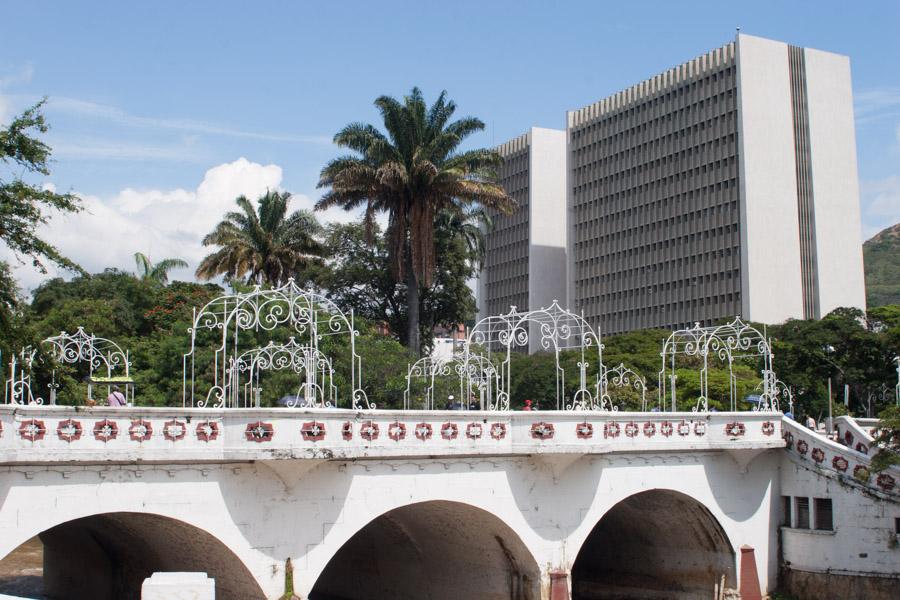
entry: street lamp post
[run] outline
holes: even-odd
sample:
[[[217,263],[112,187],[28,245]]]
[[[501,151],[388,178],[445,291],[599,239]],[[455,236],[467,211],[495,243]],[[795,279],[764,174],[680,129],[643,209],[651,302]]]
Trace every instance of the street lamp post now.
[[[826,427],[827,433],[832,433],[833,429],[833,412],[832,405],[833,401],[832,392],[832,378],[829,374],[828,383],[828,415]],[[828,358],[825,354],[831,354],[835,352],[835,348],[830,345],[823,346],[823,359],[838,370],[840,372],[842,380],[844,380],[846,385],[844,370],[836,363]]]

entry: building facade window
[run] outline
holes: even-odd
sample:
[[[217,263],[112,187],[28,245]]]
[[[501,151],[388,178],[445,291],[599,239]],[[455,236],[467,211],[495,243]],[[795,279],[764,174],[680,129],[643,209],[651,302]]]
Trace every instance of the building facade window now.
[[[815,529],[822,531],[833,531],[834,527],[833,522],[833,518],[832,499],[828,498],[814,498],[814,511]]]
[[[795,497],[796,519],[794,527],[798,529],[810,529],[810,509],[809,498],[803,497]]]

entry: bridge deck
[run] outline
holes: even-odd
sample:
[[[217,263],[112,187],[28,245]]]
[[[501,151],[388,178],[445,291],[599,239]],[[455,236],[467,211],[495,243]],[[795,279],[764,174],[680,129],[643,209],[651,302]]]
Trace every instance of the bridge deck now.
[[[354,411],[335,409],[187,409],[166,407],[94,408],[51,406],[1,406],[0,411],[0,464],[132,461],[175,462],[288,459],[345,459],[425,456],[566,454],[763,449],[784,447],[781,413],[731,412],[705,413],[528,411],[506,412],[462,411]]]

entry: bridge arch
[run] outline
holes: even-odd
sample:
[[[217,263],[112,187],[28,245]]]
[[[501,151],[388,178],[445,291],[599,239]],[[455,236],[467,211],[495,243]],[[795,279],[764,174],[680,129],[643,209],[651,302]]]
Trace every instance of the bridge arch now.
[[[46,597],[74,597],[107,600],[139,597],[142,581],[154,572],[193,571],[205,572],[215,580],[217,598],[229,600],[264,599],[265,595],[247,565],[219,539],[204,529],[175,518],[154,513],[121,511],[96,513],[71,519],[37,532],[43,547],[43,590]]]
[[[331,558],[319,576],[309,596],[310,600],[330,600],[336,598],[351,600],[413,600],[425,597],[437,600],[468,598],[515,600],[538,600],[540,596],[540,569],[533,555],[515,531],[496,514],[467,503],[445,500],[429,500],[396,507],[370,520],[344,543]]]
[[[648,600],[667,599],[684,600],[709,597],[714,587],[724,574],[727,587],[737,587],[735,551],[721,523],[703,503],[685,493],[669,489],[651,489],[630,495],[619,501],[603,514],[581,545],[571,571],[573,600],[634,599]]]

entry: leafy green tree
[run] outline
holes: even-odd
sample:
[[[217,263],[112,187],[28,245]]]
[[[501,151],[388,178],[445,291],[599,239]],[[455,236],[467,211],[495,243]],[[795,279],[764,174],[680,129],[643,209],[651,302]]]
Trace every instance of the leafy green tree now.
[[[153,263],[148,256],[140,252],[134,254],[137,270],[137,276],[142,279],[158,283],[164,285],[168,283],[168,272],[177,268],[186,268],[190,265],[184,260],[179,258],[169,258]]]
[[[883,230],[864,243],[863,247],[867,300],[867,304],[870,308],[900,303],[900,222]]]
[[[879,413],[880,423],[879,432],[875,440],[879,450],[872,460],[872,467],[875,472],[882,471],[892,466],[900,465],[900,406],[891,406]]]
[[[224,219],[203,240],[203,246],[219,246],[217,250],[203,259],[196,272],[198,278],[208,280],[220,275],[230,278],[244,278],[247,283],[278,285],[284,284],[290,277],[303,277],[311,265],[315,264],[323,254],[324,249],[316,237],[321,231],[321,227],[314,215],[309,211],[301,209],[287,215],[290,194],[269,191],[258,199],[258,210],[244,195],[235,199],[239,210],[227,213]]]
[[[435,218],[443,210],[459,213],[472,204],[509,212],[514,202],[494,180],[501,157],[494,150],[480,149],[458,152],[461,143],[470,135],[484,129],[484,122],[470,116],[450,123],[457,106],[442,92],[434,103],[428,108],[420,89],[415,88],[402,101],[386,96],[377,97],[375,104],[381,114],[386,134],[371,125],[353,122],[336,134],[333,142],[356,153],[334,159],[323,168],[318,187],[329,188],[315,207],[320,210],[336,206],[349,210],[365,207],[365,222],[370,232],[377,213],[387,213],[389,218],[386,245],[393,273],[397,280],[406,282],[407,346],[417,354],[420,350],[420,287],[431,286],[435,269]]]
[[[396,280],[390,272],[390,258],[385,237],[375,223],[368,237],[363,223],[329,225],[325,243],[331,257],[327,269],[318,276],[318,283],[337,304],[346,310],[352,308],[356,314],[375,323],[383,323],[402,343],[406,343],[407,325],[406,285]],[[474,318],[475,300],[467,281],[476,274],[474,251],[468,243],[463,230],[453,226],[454,220],[438,219],[435,243],[441,257],[441,266],[437,270],[430,286],[421,290],[420,334],[426,346],[430,346],[432,329],[436,326],[451,326]]]
[[[7,128],[0,130],[0,161],[8,172],[5,177],[0,171],[0,238],[18,258],[27,257],[35,268],[46,273],[45,260],[75,272],[82,272],[80,267],[60,253],[56,247],[39,237],[37,230],[39,226],[48,223],[52,211],[73,213],[81,210],[80,199],[73,194],[59,194],[27,182],[22,178],[23,174],[49,175],[51,149],[37,137],[49,130],[41,110],[46,100],[42,100],[14,119]]]

